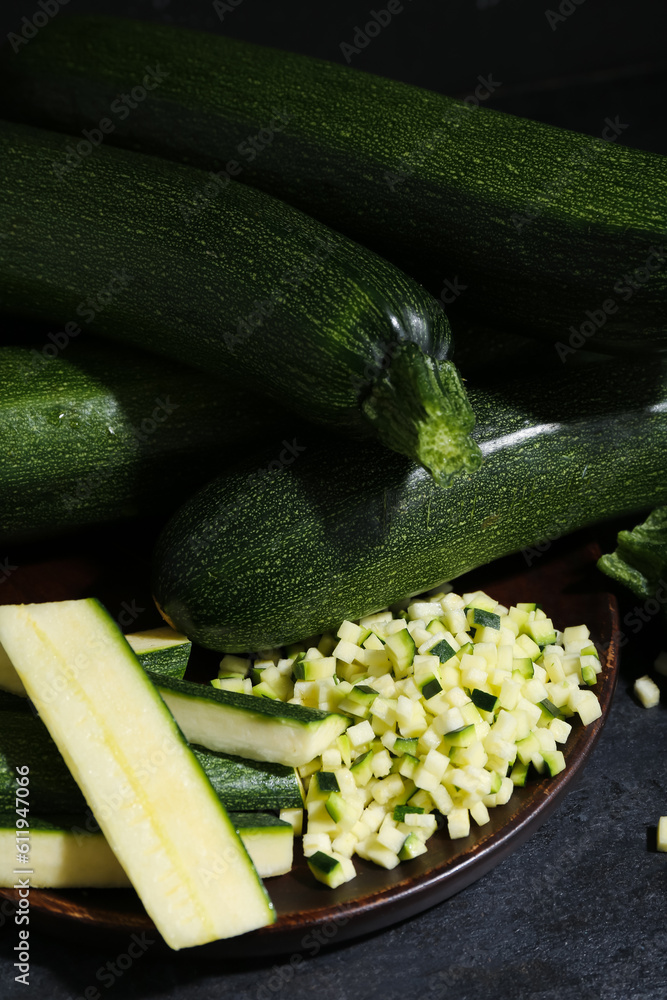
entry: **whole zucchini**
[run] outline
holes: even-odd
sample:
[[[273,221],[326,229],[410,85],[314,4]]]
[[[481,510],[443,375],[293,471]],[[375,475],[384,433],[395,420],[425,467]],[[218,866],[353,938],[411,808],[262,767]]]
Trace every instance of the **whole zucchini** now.
[[[92,152],[81,169],[61,180],[52,169],[64,141],[59,134],[0,122],[0,232],[0,295],[7,310],[28,317],[49,319],[92,330],[233,379],[245,390],[264,394],[310,419],[353,434],[373,436],[428,467],[440,482],[479,463],[479,452],[469,436],[474,420],[458,372],[447,358],[452,340],[442,306],[420,286],[382,258],[274,198],[242,184],[216,185],[204,171],[103,145]],[[181,209],[206,185],[214,189],[204,211],[193,220]]]
[[[356,619],[498,558],[592,523],[667,501],[667,366],[610,362],[584,366],[560,378],[524,379],[468,392],[479,419],[474,433],[485,459],[473,476],[459,477],[448,490],[439,490],[421,469],[402,457],[319,437],[310,442],[299,463],[275,472],[268,486],[255,483],[248,474],[265,456],[221,476],[184,505],[164,528],[155,552],[153,594],[164,617],[196,642],[218,650],[241,651],[280,645],[336,627],[343,619]]]
[[[665,350],[667,293],[667,161],[664,157],[618,145],[627,125],[617,118],[601,121],[599,138],[574,133],[464,102],[336,64],[256,46],[219,35],[140,21],[87,16],[59,18],[17,55],[7,49],[0,88],[8,114],[78,133],[76,141],[63,141],[53,165],[70,176],[87,171],[85,149],[92,142],[117,143],[179,159],[217,171],[222,184],[231,174],[290,202],[391,259],[439,295],[446,278],[460,294],[456,306],[486,320],[561,341],[561,357],[585,343],[599,350]],[[199,214],[202,202],[191,196],[187,208]]]
[[[233,386],[136,350],[118,351],[106,344],[75,341],[65,345],[62,330],[34,346],[0,346],[0,439],[2,450],[0,473],[0,541],[13,542],[72,528],[149,513],[169,514],[196,489],[247,451],[249,444],[282,424],[286,435],[297,421],[266,401],[260,410],[257,401]]]

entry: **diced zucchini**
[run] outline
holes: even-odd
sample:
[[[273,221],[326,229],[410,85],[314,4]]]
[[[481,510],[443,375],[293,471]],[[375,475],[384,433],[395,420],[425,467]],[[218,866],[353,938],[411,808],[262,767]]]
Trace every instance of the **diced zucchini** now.
[[[525,786],[527,776],[530,766],[530,762],[524,763],[519,757],[515,762],[510,773],[510,777],[514,785],[520,787]],[[497,787],[494,791],[498,791]]]
[[[463,747],[468,747],[476,739],[475,724],[470,724],[444,734],[443,738],[446,744],[450,746]]]
[[[359,717],[367,717],[374,699],[378,696],[378,691],[366,685],[358,684],[353,686],[346,696],[338,705],[340,711],[349,713]]]
[[[526,634],[540,647],[556,643],[557,636],[552,621],[548,618],[530,621],[526,627]]]
[[[454,657],[461,653],[461,650],[456,651],[446,639],[442,639],[429,648],[429,653],[438,657],[440,663],[446,663]]]
[[[350,769],[356,783],[360,787],[365,787],[373,776],[373,772],[372,763],[374,755],[373,750],[369,750],[358,758],[351,764]]]
[[[471,692],[470,696],[472,701],[476,707],[485,711],[493,713],[498,706],[498,697],[480,689],[475,688]]]
[[[332,792],[340,792],[340,787],[337,776],[334,772],[322,771],[321,770],[314,773],[310,781],[307,799],[309,802],[316,799],[325,801]]]
[[[466,619],[470,627],[487,627],[496,630],[500,629],[500,616],[494,612],[474,607],[467,610],[466,615]]]
[[[424,808],[420,806],[408,802],[403,804],[399,804],[394,807],[392,815],[393,819],[397,822],[403,822],[407,814],[411,813],[424,814]]]
[[[427,852],[427,845],[414,833],[409,833],[405,839],[397,855],[401,861],[406,861],[411,860],[419,855]]]
[[[385,641],[385,649],[389,656],[396,677],[405,676],[413,662],[416,649],[414,641],[408,629],[402,627],[400,630],[388,635]]]
[[[281,809],[279,812],[279,818],[285,822],[290,824],[293,830],[295,836],[301,836],[303,829],[303,825],[304,811],[302,807],[298,809]]]
[[[562,751],[556,750],[547,750],[542,753],[543,758],[547,769],[550,776],[554,776],[565,769],[565,760]]]
[[[549,725],[552,720],[562,717],[561,714],[557,706],[551,702],[548,698],[544,698],[539,703],[539,705],[542,710],[542,714],[539,721],[544,725]]]
[[[326,677],[334,677],[336,669],[336,660],[334,656],[328,657],[320,657],[316,659],[299,659],[294,661],[293,668],[293,672],[295,679],[300,680],[313,681],[322,679]]]

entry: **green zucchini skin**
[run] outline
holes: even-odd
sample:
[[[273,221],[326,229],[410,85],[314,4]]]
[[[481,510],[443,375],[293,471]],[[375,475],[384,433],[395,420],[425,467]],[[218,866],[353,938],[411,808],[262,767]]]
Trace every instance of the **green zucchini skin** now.
[[[15,810],[16,767],[26,765],[30,768],[30,805],[36,814],[47,815],[54,812],[76,816],[86,813],[87,803],[58,749],[41,719],[25,710],[3,710],[0,719],[0,810]],[[214,790],[226,807],[232,810],[251,812],[287,808],[301,808],[303,804],[300,785],[294,768],[280,764],[251,761],[193,746],[192,750],[207,776]]]
[[[587,365],[559,377],[529,378],[468,390],[478,418],[475,434],[484,456],[482,467],[471,476],[459,477],[448,490],[438,490],[420,468],[399,456],[387,456],[365,445],[352,450],[335,440],[313,439],[299,466],[277,472],[269,488],[254,488],[244,464],[209,484],[174,515],[158,540],[154,560],[153,594],[164,617],[200,645],[232,652],[278,646],[337,627],[343,619],[355,620],[503,556],[605,519],[665,502],[667,495],[667,365],[623,364],[610,359],[600,366]]]
[[[4,61],[3,86],[8,114],[78,133],[109,117],[114,130],[103,140],[219,170],[232,161],[242,168],[237,178],[278,196],[387,256],[439,295],[446,277],[467,287],[456,306],[487,321],[567,343],[573,328],[596,350],[665,350],[667,292],[667,165],[665,157],[617,145],[618,132],[600,123],[601,137],[594,138],[519,118],[340,65],[178,27],[95,16],[59,18],[16,57],[8,52]],[[113,114],[114,98],[142,81],[149,66],[163,77],[132,113]],[[614,299],[615,310],[607,314],[602,304]]]
[[[44,356],[42,349],[55,346],[47,338],[36,347],[0,346],[0,434],[3,456],[0,472],[0,542],[15,542],[100,523],[155,513],[167,515],[210,478],[212,465],[220,471],[247,451],[249,445],[282,421],[286,432],[294,427],[294,419],[266,400],[261,407],[241,389],[140,351],[81,341],[72,342],[55,357]]]
[[[479,455],[468,434],[475,422],[457,371],[447,358],[451,344],[450,328],[440,304],[412,279],[380,257],[280,201],[245,185],[231,183],[219,190],[207,174],[194,168],[106,146],[95,148],[81,170],[61,179],[52,168],[63,147],[63,135],[0,121],[0,156],[3,162],[0,196],[0,291],[6,310],[30,318],[52,319],[66,325],[74,320],[95,332],[201,368],[234,381],[249,392],[259,392],[308,419],[354,435],[374,437],[425,464],[446,483],[448,475],[479,465]],[[208,183],[215,191],[194,221],[183,209]]]

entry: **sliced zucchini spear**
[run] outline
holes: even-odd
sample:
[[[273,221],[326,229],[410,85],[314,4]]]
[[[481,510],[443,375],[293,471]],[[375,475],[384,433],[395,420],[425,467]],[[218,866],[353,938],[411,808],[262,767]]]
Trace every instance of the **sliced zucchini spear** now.
[[[112,618],[95,599],[0,607],[0,640],[90,806],[106,838],[162,936],[174,950],[240,934],[274,922],[276,913],[232,822],[165,705]]]

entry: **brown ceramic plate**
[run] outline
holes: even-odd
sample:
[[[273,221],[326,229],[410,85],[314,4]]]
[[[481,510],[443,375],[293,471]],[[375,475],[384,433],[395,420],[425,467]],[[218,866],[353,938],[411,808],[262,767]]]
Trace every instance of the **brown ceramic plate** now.
[[[548,818],[576,779],[592,751],[609,710],[618,668],[618,613],[615,598],[605,590],[603,577],[594,569],[599,547],[583,535],[556,544],[529,567],[522,556],[507,558],[457,580],[456,592],[481,588],[506,605],[524,601],[539,601],[558,627],[587,623],[605,666],[595,688],[602,705],[602,717],[588,727],[575,725],[565,750],[567,768],[554,779],[539,779],[516,791],[508,804],[491,810],[491,823],[474,830],[466,840],[451,841],[443,830],[431,837],[427,853],[390,871],[357,860],[358,877],[333,891],[315,882],[300,855],[290,874],[266,881],[279,918],[273,926],[227,941],[220,941],[195,949],[203,957],[232,957],[318,950],[326,942],[340,941],[381,929],[445,900],[485,874],[517,848]],[[159,937],[136,895],[130,890],[51,891],[34,889],[30,894],[31,922],[38,922],[71,941],[100,942],[146,930],[154,939]],[[81,557],[64,567],[56,561],[44,566],[26,566],[23,575],[17,573],[3,593],[1,601],[62,599],[89,595],[99,577],[94,562]],[[0,889],[0,896],[16,902],[15,890]]]

